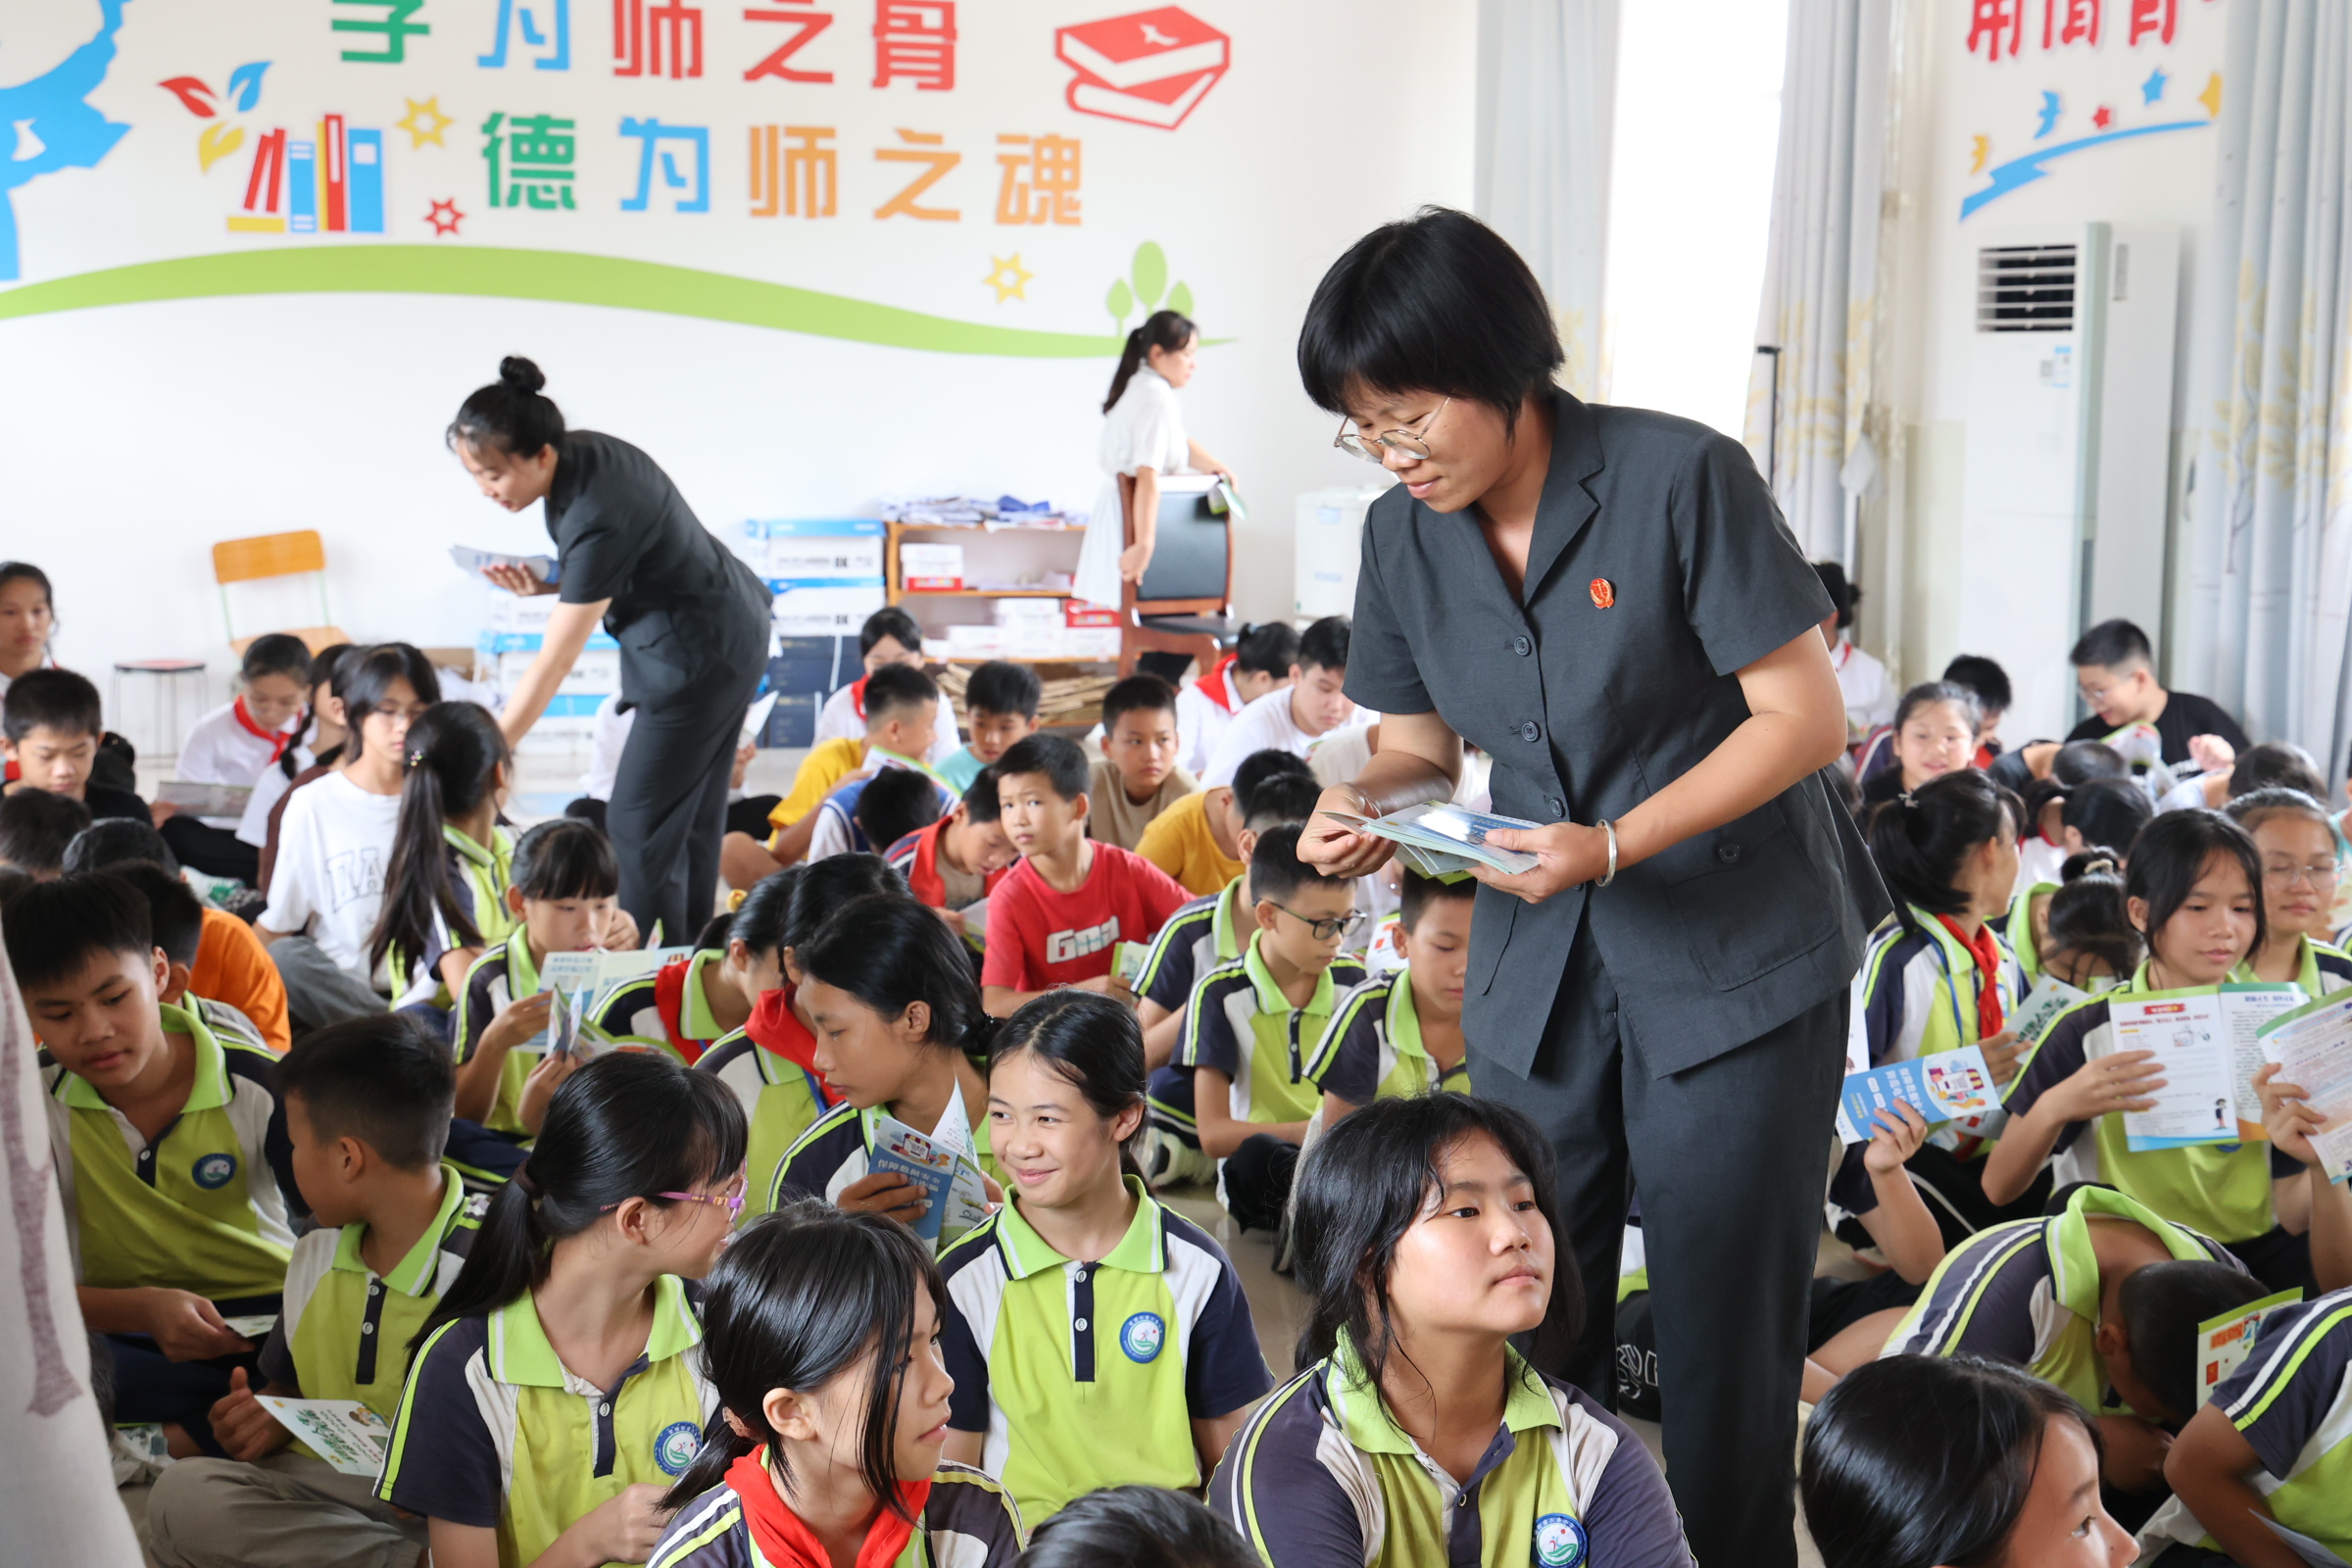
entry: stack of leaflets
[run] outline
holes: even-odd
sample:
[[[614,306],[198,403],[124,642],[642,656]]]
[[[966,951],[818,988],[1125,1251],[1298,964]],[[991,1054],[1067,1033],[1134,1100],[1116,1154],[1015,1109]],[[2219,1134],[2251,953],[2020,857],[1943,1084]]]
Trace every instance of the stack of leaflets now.
[[[601,1003],[622,984],[653,974],[674,958],[692,956],[692,947],[650,947],[631,951],[591,950],[549,954],[540,970],[540,991],[586,995],[590,1006]]]
[[[544,585],[553,586],[561,582],[561,567],[556,558],[545,555],[524,556],[485,551],[463,546],[452,546],[450,552],[453,561],[463,571],[477,575],[490,566],[518,567],[528,572]]]
[[[157,799],[190,814],[205,818],[239,818],[244,813],[252,793],[251,787],[217,783],[171,780],[159,785]]]
[[[868,1173],[889,1172],[905,1176],[925,1193],[928,1207],[909,1227],[936,1253],[943,1245],[953,1243],[987,1219],[990,1210],[982,1174],[965,1142],[960,1148],[951,1136],[925,1135],[890,1116],[876,1118]],[[960,1104],[952,1106],[952,1116],[960,1119]]]
[[[2147,1111],[2122,1113],[2128,1148],[2134,1152],[2266,1139],[2252,1078],[2265,1059],[2258,1033],[2265,1024],[2303,1005],[2304,993],[2294,984],[2226,984],[2215,990],[2181,990],[2148,993],[2109,1003],[2111,1053],[2147,1051],[2161,1071],[2164,1087],[2153,1092],[2155,1105]]]
[[[1868,1141],[1880,1125],[1875,1114],[1884,1110],[1889,1123],[1899,1125],[1902,1119],[1896,1102],[1908,1105],[1933,1126],[1984,1115],[1998,1108],[1999,1096],[1980,1048],[1974,1045],[1847,1074],[1841,1087],[1838,1128],[1841,1140],[1849,1144]]]
[[[2352,1176],[2352,993],[2339,993],[2267,1020],[2258,1031],[2258,1046],[2264,1058],[2280,1064],[2279,1079],[2302,1089],[2305,1102],[2327,1119],[2325,1126],[2309,1139],[2330,1181],[2343,1181]]]
[[[1372,819],[1334,810],[1322,813],[1360,833],[1388,839],[1398,845],[1398,855],[1414,870],[1427,877],[1453,882],[1468,874],[1476,864],[1509,875],[1535,870],[1541,862],[1535,855],[1489,846],[1485,837],[1496,829],[1534,829],[1544,824],[1473,810],[1447,801],[1421,804]]]

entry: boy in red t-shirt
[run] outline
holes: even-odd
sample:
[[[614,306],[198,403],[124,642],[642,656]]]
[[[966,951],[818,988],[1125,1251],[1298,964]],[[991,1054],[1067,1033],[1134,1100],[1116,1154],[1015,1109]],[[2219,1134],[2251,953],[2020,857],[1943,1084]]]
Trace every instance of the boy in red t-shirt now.
[[[1146,943],[1189,897],[1182,887],[1139,855],[1087,837],[1089,765],[1083,750],[1064,738],[1040,734],[1016,742],[995,764],[1004,828],[1023,858],[990,895],[983,981],[985,1010],[1004,1017],[1047,990],[1067,986],[1108,994],[1132,1005],[1134,1000],[1112,973],[1113,952],[1120,941]]]

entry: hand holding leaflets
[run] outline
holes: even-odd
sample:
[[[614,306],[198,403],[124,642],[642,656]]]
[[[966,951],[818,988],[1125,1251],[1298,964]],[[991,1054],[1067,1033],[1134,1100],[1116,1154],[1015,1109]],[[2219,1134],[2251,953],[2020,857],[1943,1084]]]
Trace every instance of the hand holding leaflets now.
[[[379,1416],[357,1400],[287,1398],[261,1395],[256,1401],[336,1471],[348,1475],[374,1478],[380,1474],[389,1446],[391,1431]]]
[[[2304,995],[2297,985],[2226,984],[2215,991],[2180,990],[2151,993],[2110,1003],[2113,1054],[2088,1064],[2075,1079],[2083,1079],[2093,1066],[2134,1057],[2133,1066],[2098,1080],[2113,1088],[2130,1079],[2132,1104],[2106,1104],[2092,1115],[2122,1109],[2128,1146],[2132,1152],[2262,1140],[2253,1076],[2264,1058],[2258,1036],[2269,1022],[2299,1007]]]
[[[1479,864],[1508,876],[1536,870],[1542,863],[1538,856],[1488,845],[1487,834],[1497,829],[1538,829],[1545,824],[1469,809],[1446,801],[1419,804],[1376,818],[1326,809],[1323,813],[1361,834],[1388,839],[1396,845],[1398,857],[1421,875],[1443,880],[1457,880]]]
[[[515,592],[529,592],[505,579],[508,573],[522,572],[542,586],[553,587],[561,582],[561,566],[556,558],[544,555],[520,556],[452,545],[450,553],[454,563],[468,574],[496,572],[492,579]]]
[[[2256,1076],[2266,1123],[2281,1149],[2336,1183],[2352,1176],[2352,993],[2338,993],[2268,1021],[2258,1036],[2261,1052],[2277,1069]]]
[[[1985,1114],[1999,1106],[1990,1068],[1979,1047],[1971,1046],[1847,1074],[1841,1089],[1838,1124],[1841,1137],[1848,1143],[1863,1142],[1884,1127],[1890,1134],[1918,1119],[1920,1137],[1936,1125]]]

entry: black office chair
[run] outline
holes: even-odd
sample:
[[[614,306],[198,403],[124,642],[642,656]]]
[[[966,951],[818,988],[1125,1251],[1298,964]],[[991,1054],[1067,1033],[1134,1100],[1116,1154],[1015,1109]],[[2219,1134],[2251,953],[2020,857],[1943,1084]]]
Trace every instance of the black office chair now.
[[[1131,674],[1146,651],[1189,656],[1205,671],[1239,639],[1240,623],[1231,615],[1232,539],[1230,514],[1210,511],[1208,494],[1198,490],[1162,491],[1159,499],[1153,555],[1140,582],[1122,582],[1120,674]],[[1122,513],[1131,497],[1133,479],[1121,476]],[[1132,525],[1125,532],[1132,544]]]

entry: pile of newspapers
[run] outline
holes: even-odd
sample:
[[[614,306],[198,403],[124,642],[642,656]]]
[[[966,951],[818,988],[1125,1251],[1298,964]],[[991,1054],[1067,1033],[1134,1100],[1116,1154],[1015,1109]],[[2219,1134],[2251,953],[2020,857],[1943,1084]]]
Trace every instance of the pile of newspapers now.
[[[1469,809],[1451,802],[1421,804],[1372,819],[1338,811],[1324,812],[1358,833],[1392,840],[1405,863],[1424,876],[1450,881],[1469,874],[1474,865],[1483,865],[1504,874],[1517,874],[1536,869],[1540,862],[1535,855],[1487,845],[1486,836],[1496,829],[1532,829],[1544,824]]]

